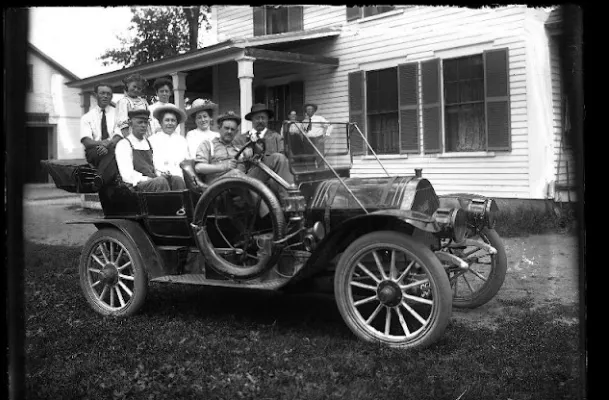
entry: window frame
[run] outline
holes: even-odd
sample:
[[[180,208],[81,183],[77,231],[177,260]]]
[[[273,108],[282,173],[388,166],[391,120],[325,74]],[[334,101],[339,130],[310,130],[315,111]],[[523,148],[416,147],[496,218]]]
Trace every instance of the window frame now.
[[[364,71],[365,81],[365,87],[364,91],[365,95],[365,121],[367,128],[366,139],[377,155],[396,156],[401,153],[401,148],[399,138],[399,129],[400,109],[398,85],[399,81],[398,72],[398,65],[394,66]],[[376,144],[376,138],[371,137],[372,133],[370,119],[371,117],[376,118],[389,115],[394,115],[397,122],[397,141],[396,148],[391,150],[393,152],[385,152],[385,149],[374,149],[373,144]],[[385,72],[389,77],[389,72],[392,72],[391,76],[393,80],[389,83],[389,87],[396,87],[395,98],[395,104],[390,108],[385,109],[381,103],[383,95],[383,89],[386,85],[380,80]],[[378,89],[374,92],[378,95],[376,108],[372,112],[370,102],[373,100],[370,95],[372,91],[369,85],[371,85],[371,75],[376,76]],[[391,86],[394,82],[396,84]]]
[[[348,22],[370,18],[387,13],[392,12],[399,10],[395,5],[380,5],[378,6],[354,6],[352,7],[346,6],[347,9],[346,14],[346,18]],[[389,8],[373,14],[366,15],[366,12],[372,9],[378,9],[381,8]]]
[[[304,6],[280,5],[281,6],[265,5],[263,6],[253,7],[253,11],[254,37],[258,37],[262,36],[280,34],[291,32],[295,32],[304,30]],[[285,9],[286,13],[286,19],[285,23],[287,30],[283,32],[274,32],[270,33],[268,32],[269,18],[269,13],[266,11],[270,9]],[[299,17],[295,27],[294,24],[293,18]]]

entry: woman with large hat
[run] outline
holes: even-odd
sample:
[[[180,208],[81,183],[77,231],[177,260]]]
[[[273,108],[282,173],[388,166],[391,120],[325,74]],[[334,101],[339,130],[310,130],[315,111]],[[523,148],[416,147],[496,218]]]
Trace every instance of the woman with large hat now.
[[[189,158],[187,141],[183,136],[176,132],[177,127],[187,118],[185,112],[171,103],[167,103],[154,109],[153,116],[159,123],[161,130],[150,137],[149,141],[153,151],[153,162],[157,176],[165,176],[168,180],[172,189],[175,190],[186,188],[180,164],[183,160]]]
[[[195,129],[189,131],[186,135],[186,140],[188,144],[189,158],[194,159],[196,158],[196,152],[202,141],[207,140],[211,142],[212,139],[219,137],[219,133],[211,129],[212,126],[214,113],[218,107],[215,103],[207,99],[199,99],[194,100],[190,108],[186,110],[188,117],[192,117],[196,125]]]

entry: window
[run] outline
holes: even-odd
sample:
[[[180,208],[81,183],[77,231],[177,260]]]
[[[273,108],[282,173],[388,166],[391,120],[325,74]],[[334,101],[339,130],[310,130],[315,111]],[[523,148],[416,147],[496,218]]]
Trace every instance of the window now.
[[[397,67],[373,71],[366,72],[366,114],[368,126],[368,135],[367,140],[374,151],[378,154],[394,154],[399,153],[398,103],[397,78]]]
[[[357,124],[372,148],[377,154],[388,154],[421,153],[421,138],[423,152],[427,154],[446,152],[511,151],[509,88],[508,48],[490,50],[471,56],[443,60],[437,59],[401,64],[396,67],[373,71],[357,71],[348,75],[349,109],[349,120]],[[368,151],[360,135],[355,131],[350,135],[352,155],[366,155]]]
[[[350,21],[371,16],[391,11],[395,9],[395,6],[371,6],[359,7],[347,7],[347,20]]]
[[[254,27],[254,36],[260,36],[272,34],[277,34],[295,31],[299,31],[303,30],[303,6],[264,6],[262,7],[254,7],[253,13]]]
[[[33,66],[32,64],[28,64],[27,69],[27,77],[26,88],[27,92],[32,92],[33,90]]]
[[[262,103],[274,111],[274,120],[278,121],[282,121],[286,119],[288,114],[291,110],[296,110],[299,120],[303,120],[304,88],[304,81],[294,81],[287,84],[268,87],[266,86],[257,86],[254,90],[254,103]]]
[[[483,56],[481,54],[472,56],[453,59],[443,61],[444,97],[445,127],[445,151],[449,152],[462,151],[486,151],[486,132],[485,113]]]

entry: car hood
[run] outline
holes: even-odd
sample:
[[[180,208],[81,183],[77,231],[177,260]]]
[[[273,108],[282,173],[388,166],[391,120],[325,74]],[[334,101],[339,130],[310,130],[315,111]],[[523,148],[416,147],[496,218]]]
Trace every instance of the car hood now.
[[[396,176],[398,177],[374,178],[348,178],[340,180],[334,179],[322,182],[316,189],[309,204],[312,209],[326,208],[337,209],[359,209],[360,207],[358,203],[349,192],[350,191],[368,211],[383,209],[395,209],[419,211],[429,215],[433,214],[439,206],[439,199],[431,183],[426,179],[414,176]]]

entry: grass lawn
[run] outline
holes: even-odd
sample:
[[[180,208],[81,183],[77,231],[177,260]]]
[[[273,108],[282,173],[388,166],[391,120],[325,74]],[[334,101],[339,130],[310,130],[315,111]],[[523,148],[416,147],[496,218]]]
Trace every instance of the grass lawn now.
[[[476,328],[453,322],[437,345],[418,351],[398,351],[358,341],[344,324],[332,299],[320,296],[290,295],[214,290],[199,286],[156,284],[151,287],[146,304],[140,314],[126,319],[104,318],[92,312],[81,293],[77,269],[80,249],[27,243],[25,280],[26,322],[26,384],[29,399],[378,399],[571,399],[580,397],[582,378],[579,370],[578,325],[556,321],[579,316],[577,308],[554,306],[531,311],[527,302],[515,304],[514,310],[497,322],[498,330]]]

